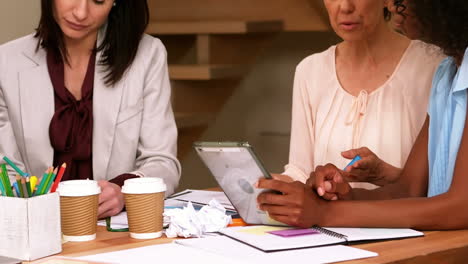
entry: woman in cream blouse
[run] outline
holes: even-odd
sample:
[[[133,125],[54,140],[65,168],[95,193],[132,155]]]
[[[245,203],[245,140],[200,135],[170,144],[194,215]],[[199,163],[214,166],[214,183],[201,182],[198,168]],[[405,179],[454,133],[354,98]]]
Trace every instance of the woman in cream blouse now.
[[[387,0],[324,0],[333,29],[344,41],[321,53],[307,57],[297,66],[294,85],[291,138],[289,162],[283,174],[295,180],[305,182],[316,166],[331,163],[343,169],[354,155],[359,154],[363,157],[362,167],[352,169],[357,173],[361,170],[368,171],[373,169],[365,167],[381,160],[388,166],[403,167],[416,137],[424,122],[431,85],[431,80],[437,66],[443,57],[438,50],[419,41],[412,41],[391,29],[388,24],[390,17]],[[373,188],[371,183],[357,183],[354,187]],[[379,179],[373,182],[381,185],[393,180],[390,176],[386,180]],[[359,149],[351,152],[341,152],[351,149]],[[371,181],[372,174],[367,180]]]

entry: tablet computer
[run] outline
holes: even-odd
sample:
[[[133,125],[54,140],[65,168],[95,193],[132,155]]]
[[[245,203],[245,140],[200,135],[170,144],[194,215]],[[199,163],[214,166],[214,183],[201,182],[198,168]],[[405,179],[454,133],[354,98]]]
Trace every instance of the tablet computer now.
[[[249,143],[245,142],[195,142],[193,146],[199,156],[211,173],[228,198],[244,221],[249,224],[285,225],[270,218],[266,212],[262,211],[257,208],[257,197],[263,190],[255,188],[254,185],[261,177],[271,179],[272,177],[264,167]]]

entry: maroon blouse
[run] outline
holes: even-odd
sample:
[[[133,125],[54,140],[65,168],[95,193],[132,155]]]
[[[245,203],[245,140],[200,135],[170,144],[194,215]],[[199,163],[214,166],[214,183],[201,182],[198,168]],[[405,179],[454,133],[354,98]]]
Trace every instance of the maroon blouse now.
[[[95,66],[95,52],[90,57],[87,70],[81,90],[82,94],[82,99],[77,101],[65,86],[64,77],[64,65],[63,60],[57,60],[51,53],[47,53],[47,64],[50,77],[54,90],[55,112],[50,124],[49,133],[51,144],[54,150],[54,157],[53,166],[57,167],[64,163],[68,165],[61,181],[77,179],[93,179],[92,152],[93,111],[93,97]],[[109,181],[121,186],[126,179],[133,178],[138,176],[131,174],[123,174]]]

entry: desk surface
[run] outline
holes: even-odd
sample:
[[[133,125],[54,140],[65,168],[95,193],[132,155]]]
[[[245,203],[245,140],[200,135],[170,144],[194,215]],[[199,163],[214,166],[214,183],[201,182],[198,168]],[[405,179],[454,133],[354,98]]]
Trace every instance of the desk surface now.
[[[466,263],[468,259],[468,230],[463,230],[459,231],[442,231],[426,232],[424,237],[406,239],[356,245],[353,246],[359,248],[379,253],[378,257],[355,261],[341,262],[344,264],[385,264],[390,263],[397,264],[410,264]],[[130,238],[128,232],[107,232],[104,227],[98,227],[97,239],[89,242],[69,242],[63,245],[63,252],[59,255],[66,256],[81,256],[152,245],[165,243],[169,243],[174,239],[163,238],[148,240],[138,240]]]

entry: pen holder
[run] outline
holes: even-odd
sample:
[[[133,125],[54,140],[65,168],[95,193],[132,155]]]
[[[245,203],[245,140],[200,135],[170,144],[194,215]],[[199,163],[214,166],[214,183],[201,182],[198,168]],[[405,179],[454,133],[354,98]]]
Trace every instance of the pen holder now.
[[[30,261],[58,253],[62,251],[61,242],[60,205],[58,192],[30,198],[0,197],[0,256],[4,256],[12,258]]]

